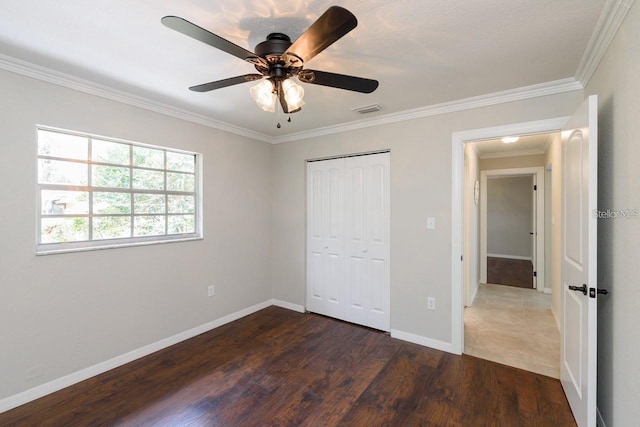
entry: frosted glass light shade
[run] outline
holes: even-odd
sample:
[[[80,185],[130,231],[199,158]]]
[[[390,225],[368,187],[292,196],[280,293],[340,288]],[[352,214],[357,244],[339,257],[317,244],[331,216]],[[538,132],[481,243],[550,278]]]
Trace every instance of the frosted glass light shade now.
[[[264,110],[270,112],[275,112],[275,108],[276,102],[277,97],[274,90],[274,86],[271,80],[265,79],[258,84],[250,88],[250,93],[251,97],[255,100],[258,106]]]
[[[303,100],[304,93],[304,89],[299,85],[294,82],[290,79],[285,79],[282,83],[282,89],[284,93],[284,97],[290,111],[296,110],[301,107],[305,104]]]

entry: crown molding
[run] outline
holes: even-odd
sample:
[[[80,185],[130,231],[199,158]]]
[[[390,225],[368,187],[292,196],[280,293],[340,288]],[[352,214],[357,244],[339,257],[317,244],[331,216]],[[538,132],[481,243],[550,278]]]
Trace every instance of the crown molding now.
[[[495,105],[499,104],[583,89],[583,85],[573,77],[487,94],[398,112],[367,119],[274,137],[220,121],[202,115],[108,87],[108,86],[82,79],[57,71],[8,56],[0,54],[0,69],[68,88],[158,113],[264,142],[273,144],[296,141],[310,138],[411,120]]]
[[[266,142],[273,143],[273,138],[266,135],[220,121],[195,113],[142,97],[111,88],[101,84],[78,78],[74,76],[5,55],[0,54],[0,69],[82,92],[169,116],[242,136]]]
[[[595,27],[594,31],[582,57],[575,74],[575,79],[586,87],[618,31],[635,0],[607,0],[598,20]]]
[[[274,143],[290,142],[354,130],[411,120],[494,105],[544,96],[585,89],[574,77],[563,79],[502,91],[418,108],[347,123],[319,128],[314,130],[294,133],[274,138]]]

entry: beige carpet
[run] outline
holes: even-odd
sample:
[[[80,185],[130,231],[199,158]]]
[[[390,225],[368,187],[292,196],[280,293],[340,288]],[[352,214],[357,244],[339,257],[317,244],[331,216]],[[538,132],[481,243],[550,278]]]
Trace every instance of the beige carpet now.
[[[542,293],[532,289],[526,289],[490,284],[481,284],[472,307],[465,308],[464,318],[465,332],[465,353],[474,356],[556,378],[560,377],[560,335],[551,312],[551,295]]]

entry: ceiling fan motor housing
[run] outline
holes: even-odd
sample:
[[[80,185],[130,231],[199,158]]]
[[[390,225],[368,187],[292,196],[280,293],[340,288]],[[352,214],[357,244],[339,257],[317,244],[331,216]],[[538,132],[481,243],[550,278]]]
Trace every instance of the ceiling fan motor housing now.
[[[255,54],[259,56],[264,58],[270,55],[281,55],[290,47],[292,43],[290,38],[286,35],[281,33],[272,33],[267,36],[266,40],[256,45],[255,50]]]
[[[256,69],[266,75],[280,79],[286,78],[298,73],[302,65],[302,61],[296,56],[289,53],[285,54],[287,50],[292,44],[290,37],[282,33],[272,33],[267,36],[266,40],[255,46],[255,54],[266,61],[268,65],[268,70],[261,64],[256,64]]]

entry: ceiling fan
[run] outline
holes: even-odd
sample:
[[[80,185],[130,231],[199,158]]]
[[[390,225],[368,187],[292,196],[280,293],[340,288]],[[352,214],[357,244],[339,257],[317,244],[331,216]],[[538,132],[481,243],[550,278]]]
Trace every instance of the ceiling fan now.
[[[271,33],[255,47],[255,53],[247,50],[180,17],[174,16],[164,16],[161,21],[165,26],[253,64],[259,74],[254,73],[238,76],[190,87],[192,91],[205,92],[247,82],[262,80],[259,84],[250,89],[251,96],[263,110],[274,112],[278,99],[284,113],[294,113],[300,111],[303,104],[304,90],[290,78],[296,76],[300,82],[371,94],[378,86],[378,81],[359,77],[314,70],[304,69],[304,64],[356,27],[358,19],[349,11],[339,6],[332,6],[322,15],[293,43],[287,35],[280,33]]]

